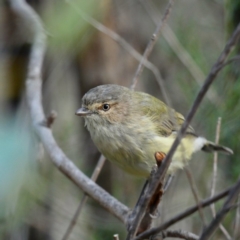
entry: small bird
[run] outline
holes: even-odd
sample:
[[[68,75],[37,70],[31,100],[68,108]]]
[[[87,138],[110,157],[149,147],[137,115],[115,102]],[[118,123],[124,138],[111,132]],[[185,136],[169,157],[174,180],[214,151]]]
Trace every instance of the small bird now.
[[[171,147],[184,121],[184,116],[177,112],[158,99],[146,93],[134,91],[122,86],[111,84],[106,84],[95,87],[88,91],[84,96],[82,100],[82,107],[76,111],[76,115],[84,117],[86,126],[90,133],[92,139],[99,151],[109,160],[116,164],[128,173],[141,177],[148,177],[154,164],[156,164],[155,153],[160,152],[167,154]],[[233,154],[232,150],[226,147],[215,144],[196,134],[193,128],[189,126],[180,144],[174,154],[168,172],[170,174],[174,173],[177,169],[182,169],[191,158],[192,154],[200,150],[207,152],[218,151],[229,154]]]

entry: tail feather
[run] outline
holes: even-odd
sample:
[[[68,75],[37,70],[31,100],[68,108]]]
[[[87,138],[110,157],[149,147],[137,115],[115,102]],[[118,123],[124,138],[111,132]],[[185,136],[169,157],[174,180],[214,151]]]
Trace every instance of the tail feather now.
[[[202,148],[200,149],[206,152],[212,152],[217,151],[228,154],[233,154],[233,151],[229,148],[224,146],[218,145],[214,144],[216,143],[210,142],[206,142]]]

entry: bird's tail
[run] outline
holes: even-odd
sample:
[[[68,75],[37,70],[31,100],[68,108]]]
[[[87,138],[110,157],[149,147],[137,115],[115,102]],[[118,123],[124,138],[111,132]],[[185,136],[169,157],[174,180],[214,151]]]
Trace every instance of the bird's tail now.
[[[212,152],[217,151],[228,154],[233,154],[233,151],[229,148],[224,146],[218,145],[212,142],[207,141],[201,149],[202,150],[206,152]]]
[[[214,143],[209,141],[206,139],[202,137],[198,137],[195,139],[194,146],[194,152],[201,150],[205,151],[206,152],[212,152],[217,151],[222,152],[228,154],[233,154],[233,151],[229,148],[224,146],[218,145]]]

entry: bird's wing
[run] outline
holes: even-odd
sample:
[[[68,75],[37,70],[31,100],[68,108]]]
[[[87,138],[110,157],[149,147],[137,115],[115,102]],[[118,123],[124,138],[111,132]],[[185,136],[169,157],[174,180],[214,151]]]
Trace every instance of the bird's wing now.
[[[167,137],[168,136],[175,132],[179,131],[181,127],[185,120],[185,119],[182,114],[181,114],[170,108],[164,103],[158,99],[150,95],[144,93],[140,93],[139,99],[141,99],[141,103],[140,103],[142,110],[143,114],[148,116],[154,124],[156,131],[162,135]],[[194,130],[190,125],[185,133],[195,135],[195,131]]]

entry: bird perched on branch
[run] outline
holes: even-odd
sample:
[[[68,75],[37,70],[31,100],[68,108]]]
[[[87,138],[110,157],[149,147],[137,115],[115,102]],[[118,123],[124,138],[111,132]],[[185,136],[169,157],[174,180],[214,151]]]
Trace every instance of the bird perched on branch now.
[[[154,156],[156,152],[168,153],[184,121],[184,117],[179,113],[174,110],[158,99],[146,93],[133,91],[125,87],[111,84],[101,85],[90,90],[85,94],[82,100],[82,107],[76,111],[76,115],[84,117],[85,123],[93,141],[101,153],[109,160],[115,163],[121,168],[131,174],[139,176],[147,177],[156,161]],[[233,154],[232,150],[226,147],[215,144],[196,134],[193,128],[189,126],[180,144],[174,154],[169,168],[168,173],[172,173],[178,169],[183,168],[194,152],[201,150],[208,152],[218,151],[229,154]]]

